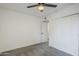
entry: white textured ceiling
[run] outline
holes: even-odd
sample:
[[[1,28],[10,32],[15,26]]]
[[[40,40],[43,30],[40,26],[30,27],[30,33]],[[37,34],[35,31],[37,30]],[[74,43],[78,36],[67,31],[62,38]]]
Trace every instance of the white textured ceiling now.
[[[45,7],[45,9],[43,13],[39,12],[36,7],[32,8],[25,8],[30,5],[34,5],[34,3],[0,3],[0,7],[6,8],[20,12],[25,13],[39,17],[42,16],[47,16],[58,11],[59,10],[68,6],[72,4],[70,3],[52,3],[50,4],[54,4],[59,5],[55,8],[49,7]],[[36,4],[36,3],[35,2],[35,4]]]

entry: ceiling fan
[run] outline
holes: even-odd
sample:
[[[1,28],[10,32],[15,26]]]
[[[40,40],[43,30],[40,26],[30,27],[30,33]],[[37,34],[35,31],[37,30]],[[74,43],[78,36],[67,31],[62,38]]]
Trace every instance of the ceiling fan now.
[[[37,7],[37,9],[41,12],[45,11],[44,10],[44,6],[48,7],[52,7],[56,8],[57,6],[57,5],[44,3],[38,3],[35,5],[31,5],[26,7],[28,8]]]

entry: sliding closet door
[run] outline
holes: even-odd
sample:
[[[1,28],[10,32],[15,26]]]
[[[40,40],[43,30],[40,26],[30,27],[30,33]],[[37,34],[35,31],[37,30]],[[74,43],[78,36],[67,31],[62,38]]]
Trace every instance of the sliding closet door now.
[[[52,47],[54,47],[58,49],[73,55],[78,55],[78,47],[79,33],[79,14],[75,14],[77,15],[71,15],[64,17],[63,17],[56,19],[52,19],[52,21],[53,22],[49,23],[49,30],[50,28],[49,34],[50,38],[49,41],[49,45]],[[51,26],[50,27],[50,25],[51,25]]]

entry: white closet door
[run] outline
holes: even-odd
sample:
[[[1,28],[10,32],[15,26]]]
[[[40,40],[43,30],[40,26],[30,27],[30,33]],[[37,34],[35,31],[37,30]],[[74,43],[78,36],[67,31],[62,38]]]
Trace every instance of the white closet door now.
[[[51,46],[63,51],[73,55],[78,55],[78,46],[79,42],[78,44],[79,36],[79,14],[70,16],[64,17],[62,17],[58,19],[53,19],[51,23],[52,26],[49,26],[50,30],[49,33],[50,31],[49,36],[50,34],[50,38],[49,42],[50,46]]]

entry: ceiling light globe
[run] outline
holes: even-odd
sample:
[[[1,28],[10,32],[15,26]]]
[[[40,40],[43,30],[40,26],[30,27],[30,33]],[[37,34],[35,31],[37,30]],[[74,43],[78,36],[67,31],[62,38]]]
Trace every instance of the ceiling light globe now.
[[[38,9],[40,12],[43,12],[44,8],[44,6],[40,5],[39,4]]]

